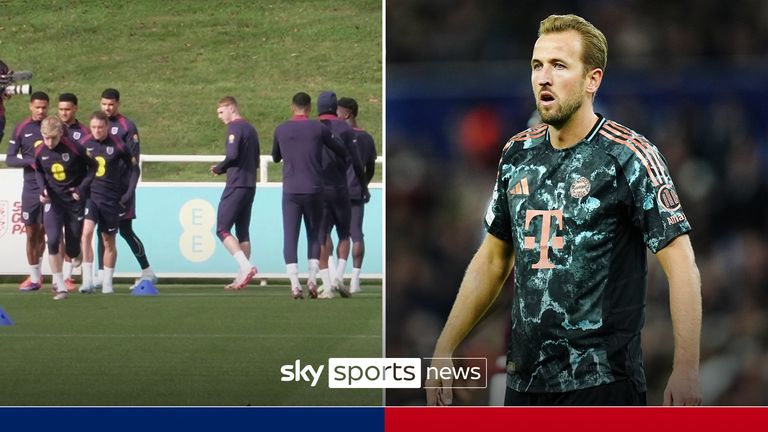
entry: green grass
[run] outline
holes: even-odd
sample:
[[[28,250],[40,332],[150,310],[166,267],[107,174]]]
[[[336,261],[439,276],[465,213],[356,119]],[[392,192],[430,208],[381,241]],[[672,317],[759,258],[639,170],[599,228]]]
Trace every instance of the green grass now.
[[[49,292],[18,293],[14,284],[0,284],[0,305],[15,322],[14,326],[0,326],[0,405],[381,405],[381,389],[328,389],[326,373],[314,389],[306,383],[280,382],[280,366],[300,359],[305,364],[326,364],[329,357],[378,357],[382,355],[381,284],[363,285],[363,292],[349,299],[319,300],[292,300],[287,287],[271,284],[267,287],[254,287],[242,292],[224,292],[219,285],[160,285],[160,296],[132,297],[123,283],[117,285],[118,294],[109,296],[72,294],[66,301],[53,301]]]
[[[46,91],[53,97],[68,90],[80,96],[81,119],[97,108],[101,91],[108,86],[121,90],[121,112],[137,122],[142,136],[142,152],[149,154],[223,154],[225,127],[216,118],[216,101],[225,94],[238,97],[242,113],[259,131],[263,154],[270,154],[274,127],[289,117],[290,98],[298,91],[306,91],[315,98],[321,90],[334,90],[338,95],[355,97],[360,105],[360,125],[373,135],[381,155],[382,82],[381,1],[375,0],[344,2],[339,0],[205,1],[66,1],[34,2],[0,1],[4,19],[0,23],[0,51],[3,60],[16,70],[33,70],[33,89]],[[146,180],[176,180],[180,176],[206,180],[206,172],[190,166],[149,172]],[[26,97],[16,95],[8,104],[6,136],[11,134],[13,126],[28,114]]]

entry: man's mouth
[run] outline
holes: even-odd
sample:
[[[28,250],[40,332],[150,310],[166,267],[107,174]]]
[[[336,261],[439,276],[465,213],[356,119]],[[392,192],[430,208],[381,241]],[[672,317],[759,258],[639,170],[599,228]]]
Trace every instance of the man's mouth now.
[[[551,93],[547,91],[544,91],[539,94],[539,100],[541,105],[546,106],[553,104],[555,102],[555,98]]]

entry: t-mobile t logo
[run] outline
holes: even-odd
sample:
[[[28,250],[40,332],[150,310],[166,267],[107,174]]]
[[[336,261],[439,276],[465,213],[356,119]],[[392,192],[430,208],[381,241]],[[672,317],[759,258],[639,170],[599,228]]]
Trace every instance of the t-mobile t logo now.
[[[538,245],[540,253],[538,262],[532,265],[532,269],[550,269],[555,267],[553,263],[549,260],[549,249],[550,245],[554,249],[562,249],[564,244],[564,238],[561,236],[553,235],[550,240],[551,224],[552,217],[556,217],[557,229],[563,229],[563,214],[561,209],[557,210],[527,210],[525,218],[525,230],[528,231],[531,222],[535,217],[542,216],[540,239]],[[524,249],[535,249],[537,246],[536,235],[532,236],[524,236]]]

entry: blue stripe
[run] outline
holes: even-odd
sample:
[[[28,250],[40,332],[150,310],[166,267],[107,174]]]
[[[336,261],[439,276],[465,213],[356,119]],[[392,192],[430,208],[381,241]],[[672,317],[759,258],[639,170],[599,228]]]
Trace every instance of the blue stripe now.
[[[158,430],[173,431],[265,430],[313,432],[324,431],[343,432],[384,431],[384,409],[377,407],[360,408],[338,407],[317,408],[307,407],[296,407],[190,408],[136,408],[132,407],[90,408],[16,408],[0,408],[0,428],[4,431],[50,431],[76,430],[80,431],[101,430],[113,432],[142,432]]]

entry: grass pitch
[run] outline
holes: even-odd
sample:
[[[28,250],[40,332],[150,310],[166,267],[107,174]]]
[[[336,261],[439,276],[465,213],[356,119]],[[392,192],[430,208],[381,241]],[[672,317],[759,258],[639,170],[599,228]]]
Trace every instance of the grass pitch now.
[[[0,284],[0,305],[14,322],[14,326],[0,326],[0,405],[378,405],[382,405],[382,391],[378,389],[328,389],[326,371],[314,389],[306,382],[281,382],[280,366],[300,359],[303,364],[322,365],[331,357],[378,357],[382,355],[381,284],[363,285],[363,292],[348,299],[320,300],[292,300],[287,286],[272,283],[267,287],[254,286],[242,292],[224,292],[221,285],[159,285],[160,296],[135,297],[128,294],[126,284],[117,284],[115,295],[73,294],[65,301],[53,301],[48,287],[38,292],[19,293],[15,284]]]
[[[382,1],[376,0],[343,1],[339,0],[275,0],[255,2],[246,0],[184,0],[169,2],[138,0],[119,2],[92,0],[36,2],[10,0],[0,1],[0,56],[13,70],[33,70],[32,89],[45,91],[53,98],[50,113],[55,112],[55,98],[64,91],[78,94],[81,121],[97,108],[103,88],[114,87],[121,91],[121,112],[137,123],[142,139],[142,154],[223,154],[226,127],[216,118],[216,103],[223,95],[237,97],[242,113],[257,128],[264,156],[271,153],[273,131],[279,123],[290,118],[290,99],[299,90],[311,94],[314,103],[320,91],[333,89],[338,95],[356,98],[360,107],[359,124],[373,135],[380,155],[382,147]],[[209,164],[198,165],[157,163],[146,168],[143,179],[155,181],[183,180],[212,181],[207,171]],[[4,150],[15,125],[28,115],[28,96],[14,96],[7,104],[6,138],[0,144]]]

